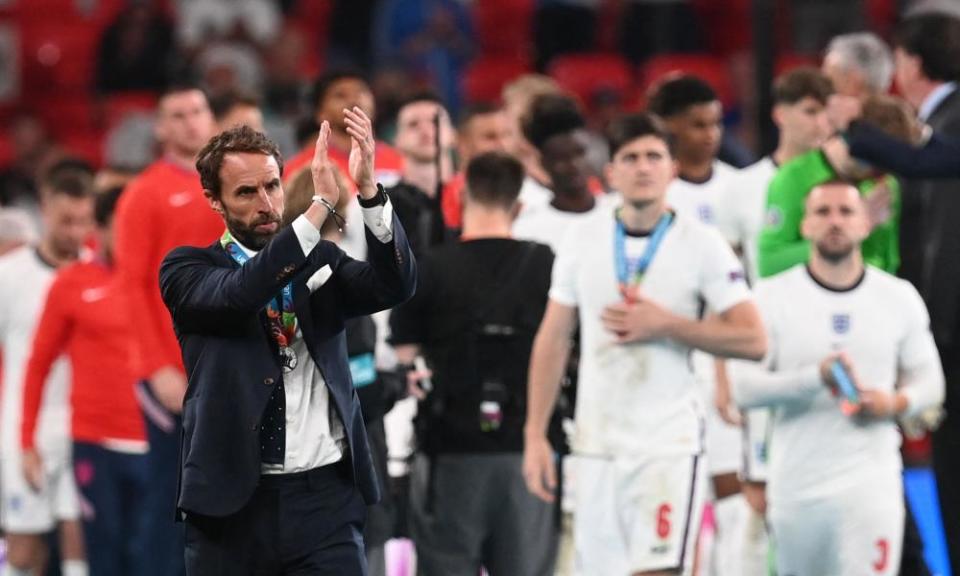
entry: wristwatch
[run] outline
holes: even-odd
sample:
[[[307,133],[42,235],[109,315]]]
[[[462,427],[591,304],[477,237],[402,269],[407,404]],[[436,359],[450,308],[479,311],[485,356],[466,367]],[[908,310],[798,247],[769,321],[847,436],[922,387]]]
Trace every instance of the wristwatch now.
[[[365,199],[359,195],[357,196],[360,206],[364,208],[372,208],[378,206],[382,206],[386,204],[388,197],[384,187],[379,183],[377,183],[377,191],[376,195],[369,199]]]

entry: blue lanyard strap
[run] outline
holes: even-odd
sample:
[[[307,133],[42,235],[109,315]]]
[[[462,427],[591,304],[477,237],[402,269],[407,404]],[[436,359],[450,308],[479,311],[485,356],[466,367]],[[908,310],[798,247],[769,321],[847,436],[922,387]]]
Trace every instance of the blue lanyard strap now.
[[[673,212],[666,212],[661,216],[651,234],[648,242],[642,255],[637,259],[628,259],[626,255],[626,230],[619,216],[619,210],[614,220],[616,224],[614,246],[619,286],[626,286],[632,282],[636,284],[640,283],[662,242],[673,220]]]
[[[294,307],[292,288],[292,283],[289,283],[282,288],[281,298],[282,302],[278,302],[276,297],[270,300],[266,305],[268,317],[273,327],[274,337],[281,347],[289,347],[296,332],[297,322]],[[250,258],[233,238],[229,230],[225,230],[220,240],[221,245],[227,252],[242,267]]]

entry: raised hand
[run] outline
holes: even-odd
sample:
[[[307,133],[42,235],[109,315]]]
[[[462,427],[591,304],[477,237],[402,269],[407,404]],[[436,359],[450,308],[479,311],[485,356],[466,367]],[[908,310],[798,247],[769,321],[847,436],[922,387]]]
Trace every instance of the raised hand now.
[[[344,114],[347,131],[351,138],[351,149],[349,157],[349,166],[350,176],[357,185],[360,196],[365,199],[373,198],[377,192],[374,169],[375,143],[373,132],[372,122],[359,107],[355,106],[351,109],[344,109]]]
[[[340,190],[335,177],[334,170],[328,155],[328,150],[330,131],[329,123],[325,120],[321,125],[318,138],[316,142],[314,155],[310,166],[314,189],[314,194],[327,200],[331,206],[335,206],[339,200]]]

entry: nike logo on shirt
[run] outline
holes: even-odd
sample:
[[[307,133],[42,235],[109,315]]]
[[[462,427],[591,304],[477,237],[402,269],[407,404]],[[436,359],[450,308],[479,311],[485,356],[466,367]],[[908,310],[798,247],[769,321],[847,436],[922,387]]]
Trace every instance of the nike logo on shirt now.
[[[189,192],[180,192],[169,197],[169,202],[171,206],[176,207],[180,207],[185,205],[189,203],[193,200],[193,195]]]
[[[88,303],[92,303],[101,300],[107,296],[107,288],[103,287],[99,288],[92,288],[84,290],[81,294],[81,300]]]

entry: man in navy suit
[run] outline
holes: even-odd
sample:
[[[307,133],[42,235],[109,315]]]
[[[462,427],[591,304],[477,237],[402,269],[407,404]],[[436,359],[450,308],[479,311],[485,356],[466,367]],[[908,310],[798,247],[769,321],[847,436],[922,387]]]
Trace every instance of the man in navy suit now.
[[[287,228],[279,227],[283,210],[282,161],[274,143],[250,128],[240,127],[219,134],[199,153],[197,165],[210,206],[224,218],[226,229],[220,241],[206,248],[183,247],[171,251],[160,270],[161,294],[172,315],[189,381],[184,403],[177,510],[186,523],[185,557],[188,575],[366,575],[362,534],[366,505],[378,502],[379,493],[356,393],[352,387],[344,334],[344,320],[397,305],[413,295],[416,263],[386,193],[374,181],[374,143],[371,122],[358,107],[343,111],[352,140],[350,175],[357,184],[368,244],[368,262],[353,261],[332,243],[321,240],[319,229],[328,216],[343,224],[335,208],[340,193],[326,152],[330,128],[324,121],[310,168],[316,194],[309,208]]]

